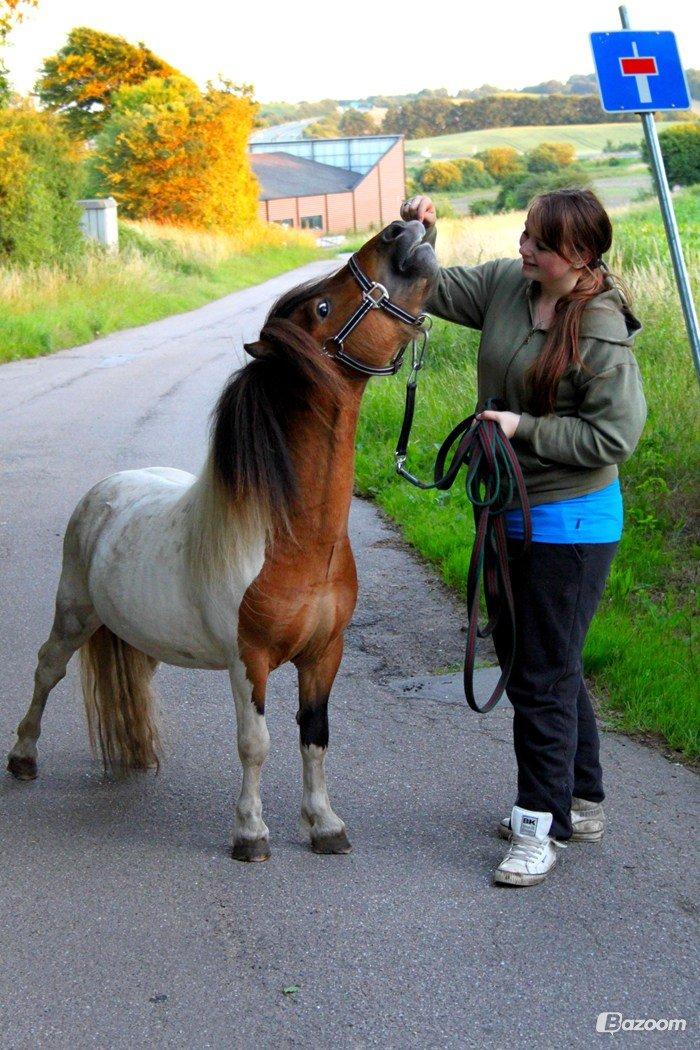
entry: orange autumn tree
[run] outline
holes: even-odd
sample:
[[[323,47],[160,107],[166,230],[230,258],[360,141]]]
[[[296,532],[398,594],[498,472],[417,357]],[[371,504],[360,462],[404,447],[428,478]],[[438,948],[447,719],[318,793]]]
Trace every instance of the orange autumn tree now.
[[[166,78],[151,78],[138,85],[124,87],[112,96],[112,111],[96,142],[91,168],[90,193],[114,196],[124,216],[237,234],[256,220],[258,187],[248,163],[247,146],[256,107],[249,97],[209,86],[203,95],[192,81],[179,75]]]
[[[44,107],[62,115],[70,132],[80,138],[92,138],[101,130],[109,116],[112,94],[123,86],[137,84],[151,77],[168,77],[179,72],[141,44],[133,45],[122,38],[85,27],[77,27],[69,33],[66,44],[54,55],[45,59],[35,90]]]

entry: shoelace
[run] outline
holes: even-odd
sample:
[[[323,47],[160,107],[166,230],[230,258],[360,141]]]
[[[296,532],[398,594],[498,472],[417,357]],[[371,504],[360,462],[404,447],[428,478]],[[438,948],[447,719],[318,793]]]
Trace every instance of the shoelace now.
[[[513,834],[508,852],[503,861],[514,860],[522,861],[526,863],[537,863],[542,859],[547,847],[550,843],[557,848],[566,849],[566,844],[553,839],[539,840]]]

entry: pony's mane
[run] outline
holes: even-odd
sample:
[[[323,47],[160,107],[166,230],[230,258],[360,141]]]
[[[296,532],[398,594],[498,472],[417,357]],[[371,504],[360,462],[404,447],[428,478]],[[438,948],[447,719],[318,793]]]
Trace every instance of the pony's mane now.
[[[254,358],[229,379],[220,396],[212,416],[210,459],[214,482],[222,491],[228,502],[247,516],[253,514],[268,534],[280,524],[288,529],[290,512],[297,495],[297,481],[289,448],[290,427],[301,412],[313,412],[329,424],[328,411],[337,407],[346,389],[345,380],[329,358],[322,353],[318,344],[301,325],[291,320],[291,315],[308,300],[322,293],[328,282],[328,277],[287,291],[272,307],[257,341],[244,347]]]

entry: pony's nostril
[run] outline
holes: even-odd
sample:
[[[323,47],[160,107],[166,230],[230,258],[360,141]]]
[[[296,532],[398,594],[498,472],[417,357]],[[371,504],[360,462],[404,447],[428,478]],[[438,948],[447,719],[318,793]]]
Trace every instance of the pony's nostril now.
[[[381,236],[382,241],[386,243],[390,243],[398,239],[404,231],[406,224],[400,220],[396,220],[389,225],[383,232]]]

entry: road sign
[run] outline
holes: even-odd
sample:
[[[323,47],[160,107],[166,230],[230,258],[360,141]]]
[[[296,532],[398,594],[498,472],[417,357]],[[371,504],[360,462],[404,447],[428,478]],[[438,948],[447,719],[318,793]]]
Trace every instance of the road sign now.
[[[669,31],[644,31],[625,30],[613,32],[595,32],[590,35],[602,107],[605,112],[630,112],[639,113],[647,111],[682,110],[691,108],[691,101],[674,34]]]

